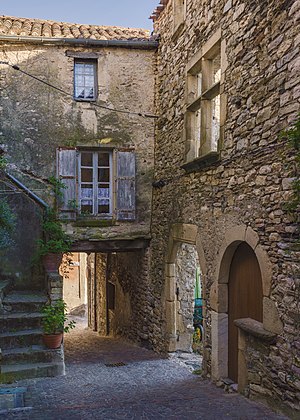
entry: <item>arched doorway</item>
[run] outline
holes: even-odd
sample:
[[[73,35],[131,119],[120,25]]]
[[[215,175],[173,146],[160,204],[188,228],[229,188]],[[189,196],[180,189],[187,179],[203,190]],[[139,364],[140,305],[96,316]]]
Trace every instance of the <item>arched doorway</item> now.
[[[181,243],[178,247],[175,263],[175,278],[176,286],[175,291],[176,295],[175,300],[176,346],[176,350],[188,352],[192,349],[196,352],[202,354],[203,326],[203,311],[202,278],[200,265],[197,250],[195,245],[185,243]]]
[[[238,329],[234,324],[234,320],[242,318],[251,318],[261,322],[263,321],[263,300],[262,279],[261,272],[257,258],[252,248],[246,242],[242,242],[237,248],[234,254],[230,265],[228,291],[228,377],[238,383]]]

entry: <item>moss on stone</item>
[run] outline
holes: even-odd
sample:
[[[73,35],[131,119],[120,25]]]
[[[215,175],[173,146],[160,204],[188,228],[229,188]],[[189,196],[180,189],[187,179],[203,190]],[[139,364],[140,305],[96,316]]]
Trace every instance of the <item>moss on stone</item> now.
[[[113,220],[90,220],[78,219],[74,224],[74,226],[79,227],[106,227],[113,226],[117,223]]]

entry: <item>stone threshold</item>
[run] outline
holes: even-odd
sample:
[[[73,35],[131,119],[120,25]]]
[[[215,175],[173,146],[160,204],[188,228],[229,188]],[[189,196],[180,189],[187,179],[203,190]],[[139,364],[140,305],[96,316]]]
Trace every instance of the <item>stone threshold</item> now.
[[[276,340],[277,335],[266,330],[264,328],[262,323],[258,321],[251,318],[241,318],[243,319],[238,319],[234,321],[234,323],[237,327],[243,331],[264,341],[272,343]]]

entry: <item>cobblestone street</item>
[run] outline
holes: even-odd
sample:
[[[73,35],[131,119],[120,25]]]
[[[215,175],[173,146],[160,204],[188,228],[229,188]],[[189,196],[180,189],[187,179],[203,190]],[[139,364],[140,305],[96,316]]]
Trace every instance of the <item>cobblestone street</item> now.
[[[264,406],[248,400],[235,393],[226,393],[200,377],[191,373],[189,369],[175,360],[165,359],[154,353],[117,339],[100,337],[95,333],[79,326],[65,338],[66,368],[66,376],[62,377],[30,380],[17,382],[17,386],[27,387],[28,391],[25,396],[25,409],[7,412],[0,412],[1,419],[104,419],[224,419],[281,419],[285,418],[272,413]],[[120,363],[125,365],[117,366],[106,366]]]

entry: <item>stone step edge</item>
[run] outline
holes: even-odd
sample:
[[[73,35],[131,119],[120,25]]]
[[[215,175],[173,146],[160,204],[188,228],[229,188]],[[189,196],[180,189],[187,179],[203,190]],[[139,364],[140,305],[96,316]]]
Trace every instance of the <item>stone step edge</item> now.
[[[42,312],[30,312],[32,313],[24,312],[9,312],[0,314],[0,320],[13,319],[32,319],[41,318],[45,316]]]
[[[50,349],[45,346],[39,345],[33,345],[35,346],[17,347],[9,349],[3,349],[2,352],[2,357],[13,355],[28,354],[32,354],[42,352],[47,352],[51,353],[51,352],[55,353],[60,351],[60,348],[56,349]]]
[[[65,362],[49,362],[47,363],[31,363],[12,365],[7,365],[1,366],[1,374],[10,373],[15,373],[29,371],[35,369],[39,370],[40,369],[59,367],[59,366],[63,367],[64,363]]]
[[[41,329],[29,329],[27,330],[23,330],[11,332],[5,332],[0,334],[0,338],[11,337],[25,336],[34,335],[41,335],[43,334],[43,330]]]

